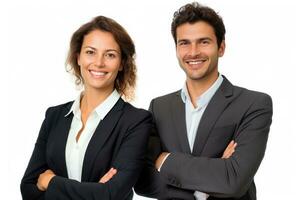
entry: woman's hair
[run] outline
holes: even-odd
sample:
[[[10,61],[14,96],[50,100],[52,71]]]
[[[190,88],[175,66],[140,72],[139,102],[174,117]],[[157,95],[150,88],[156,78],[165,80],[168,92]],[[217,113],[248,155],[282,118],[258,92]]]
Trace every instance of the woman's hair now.
[[[68,56],[66,61],[67,71],[71,71],[75,75],[76,79],[76,85],[82,85],[83,81],[80,70],[80,67],[77,62],[77,59],[80,53],[83,41],[85,35],[89,34],[92,30],[99,30],[111,33],[119,46],[121,51],[121,61],[122,71],[119,71],[116,78],[114,87],[118,92],[128,100],[133,99],[134,95],[134,91],[136,80],[136,75],[135,52],[135,46],[131,38],[127,32],[122,26],[112,19],[102,16],[97,16],[89,22],[81,26],[72,36],[69,49]]]
[[[174,13],[172,22],[171,27],[171,32],[175,42],[176,45],[177,41],[177,37],[176,32],[177,27],[183,24],[188,23],[192,24],[201,21],[203,21],[207,23],[213,27],[217,40],[218,47],[220,47],[222,41],[225,40],[225,32],[226,32],[224,24],[222,18],[212,9],[208,7],[202,5],[197,2],[192,2],[194,3],[190,3],[183,6]]]

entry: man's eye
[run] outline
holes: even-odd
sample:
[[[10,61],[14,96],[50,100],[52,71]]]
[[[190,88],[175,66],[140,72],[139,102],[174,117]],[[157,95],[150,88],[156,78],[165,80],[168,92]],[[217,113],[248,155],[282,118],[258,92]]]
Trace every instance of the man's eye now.
[[[186,41],[182,41],[177,44],[180,46],[187,45],[187,42]]]

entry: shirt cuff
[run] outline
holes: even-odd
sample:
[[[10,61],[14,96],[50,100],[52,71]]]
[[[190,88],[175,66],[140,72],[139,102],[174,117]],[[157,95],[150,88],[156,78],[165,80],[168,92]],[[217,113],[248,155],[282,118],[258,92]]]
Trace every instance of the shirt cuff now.
[[[205,200],[210,196],[208,194],[198,191],[196,191],[195,190],[194,195],[196,199],[197,200]]]

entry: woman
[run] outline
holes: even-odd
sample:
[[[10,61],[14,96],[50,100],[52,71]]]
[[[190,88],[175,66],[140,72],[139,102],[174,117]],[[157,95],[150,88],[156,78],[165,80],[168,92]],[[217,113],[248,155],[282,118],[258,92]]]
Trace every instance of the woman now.
[[[136,72],[134,59],[135,47],[129,35],[118,23],[111,19],[102,16],[98,16],[88,23],[79,28],[72,36],[67,62],[77,78],[76,83],[84,85],[84,90],[75,101],[52,107],[47,110],[45,119],[43,123],[30,161],[21,183],[21,191],[23,199],[33,200],[38,199],[47,199],[51,200],[60,199],[86,199],[90,200],[97,199],[132,199],[133,194],[132,189],[142,168],[152,118],[148,111],[135,108],[122,100],[121,95],[128,99],[132,98],[132,90],[135,86]]]

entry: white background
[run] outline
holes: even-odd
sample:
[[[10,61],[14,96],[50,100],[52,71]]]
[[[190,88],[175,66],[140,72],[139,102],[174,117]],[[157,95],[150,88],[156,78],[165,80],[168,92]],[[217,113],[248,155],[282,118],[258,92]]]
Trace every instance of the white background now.
[[[78,93],[70,76],[65,71],[64,64],[71,35],[79,26],[88,21],[94,16],[103,15],[113,18],[126,28],[134,40],[137,50],[138,80],[136,98],[133,104],[138,107],[147,108],[151,99],[157,96],[177,90],[184,84],[184,74],[178,66],[175,54],[175,48],[170,31],[170,26],[172,15],[175,10],[189,1],[184,0],[136,1],[115,1],[111,0],[77,1],[72,0],[60,1],[40,1],[36,0],[18,1],[13,0],[8,2],[0,1],[0,54],[1,58],[0,63],[1,74],[0,83],[0,109],[0,193],[1,199],[21,199],[19,185],[33,149],[35,141],[47,107],[75,99]],[[300,39],[300,8],[295,1],[276,1],[250,0],[246,1],[232,0],[218,0],[210,1],[206,0],[201,2],[215,9],[223,18],[227,30],[226,39],[227,45],[225,55],[220,61],[219,67],[221,72],[234,84],[252,89],[266,92],[272,96],[274,105],[274,113],[267,150],[263,161],[255,178],[257,186],[257,195],[260,200],[296,199],[298,194],[300,177],[299,172],[300,167],[299,156],[299,117],[300,111],[299,107],[300,97],[299,93],[300,77],[299,55]],[[145,199],[135,195],[135,199]]]

